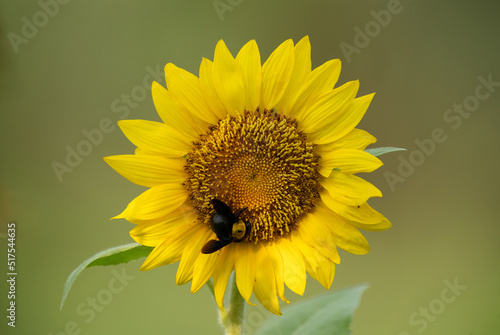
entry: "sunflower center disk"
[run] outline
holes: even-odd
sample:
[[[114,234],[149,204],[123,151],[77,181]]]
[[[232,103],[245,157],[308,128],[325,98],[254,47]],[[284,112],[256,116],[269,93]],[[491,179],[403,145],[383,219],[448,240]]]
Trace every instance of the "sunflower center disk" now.
[[[293,229],[304,214],[311,210],[319,195],[319,174],[317,170],[319,156],[313,154],[313,144],[307,141],[306,135],[297,129],[296,121],[287,118],[277,112],[257,110],[252,112],[248,111],[237,117],[231,116],[210,127],[207,133],[200,136],[199,140],[193,143],[193,149],[187,156],[187,163],[185,169],[190,177],[184,184],[190,194],[191,201],[200,214],[200,218],[204,224],[210,225],[210,218],[213,212],[211,199],[216,198],[226,203],[236,214],[240,209],[247,208],[240,216],[251,223],[252,229],[248,239],[253,241],[270,240],[284,236]]]

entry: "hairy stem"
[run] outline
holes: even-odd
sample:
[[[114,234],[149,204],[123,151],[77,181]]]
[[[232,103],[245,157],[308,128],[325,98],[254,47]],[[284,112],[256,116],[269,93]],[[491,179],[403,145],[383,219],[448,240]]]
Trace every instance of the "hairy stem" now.
[[[220,319],[221,323],[225,330],[225,335],[242,335],[243,331],[242,326],[244,314],[244,306],[245,308],[244,300],[239,291],[236,284],[236,276],[234,276],[233,284],[231,290],[231,294],[230,303],[229,307],[227,311],[220,311]]]

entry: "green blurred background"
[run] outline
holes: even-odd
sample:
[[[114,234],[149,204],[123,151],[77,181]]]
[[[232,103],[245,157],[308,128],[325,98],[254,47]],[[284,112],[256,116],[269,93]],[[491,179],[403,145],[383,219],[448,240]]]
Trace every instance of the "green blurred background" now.
[[[0,334],[221,334],[208,289],[191,295],[189,285],[175,286],[176,264],[148,272],[139,272],[140,261],[114,267],[89,269],[77,280],[62,312],[58,309],[66,276],[83,260],[104,248],[131,242],[128,232],[134,225],[122,220],[108,221],[144,189],[125,180],[104,163],[102,156],[132,153],[133,147],[116,126],[93,145],[73,169],[58,178],[52,166],[55,161],[65,165],[67,150],[75,150],[88,133],[110,120],[115,125],[120,118],[158,120],[149,91],[152,78],[159,75],[167,61],[197,74],[202,56],[212,59],[216,42],[223,38],[234,55],[249,39],[256,39],[264,60],[284,39],[311,36],[313,68],[332,58],[340,58],[344,65],[339,83],[360,79],[360,94],[378,92],[360,127],[378,137],[377,146],[401,146],[410,151],[382,156],[385,166],[366,177],[381,189],[385,196],[370,203],[393,222],[393,228],[383,233],[364,233],[373,248],[367,256],[356,256],[342,252],[332,290],[366,282],[370,284],[354,317],[352,327],[354,334],[386,335],[441,334],[496,334],[500,333],[499,286],[499,220],[497,214],[499,195],[498,159],[500,86],[478,88],[480,77],[500,82],[499,1],[334,1],[266,1],[262,0],[180,1],[69,1],[65,4],[45,0],[39,1],[2,1],[0,19],[1,42],[0,49],[1,120],[0,125],[0,212],[1,315]],[[7,327],[7,257],[5,232],[9,221],[17,222],[17,328]],[[446,138],[429,155],[421,154],[415,140],[429,144],[434,129],[440,128]],[[304,297],[287,292],[292,303],[326,292],[317,282],[309,278]],[[249,333],[269,314],[259,306],[247,308]],[[446,110],[465,103],[472,112],[463,116]],[[398,172],[402,161],[413,161],[414,169]],[[445,291],[448,282],[461,285],[457,292]],[[114,279],[117,273],[128,275],[120,286]],[[391,186],[387,179],[388,172],[400,179]],[[367,29],[365,40],[358,32]]]

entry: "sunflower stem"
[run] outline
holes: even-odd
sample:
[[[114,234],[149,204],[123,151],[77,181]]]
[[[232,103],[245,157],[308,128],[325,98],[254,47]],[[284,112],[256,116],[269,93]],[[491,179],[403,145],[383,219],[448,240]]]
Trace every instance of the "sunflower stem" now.
[[[230,303],[229,307],[226,313],[221,314],[221,322],[225,330],[225,335],[242,335],[243,333],[242,327],[244,312],[244,306],[245,308],[244,300],[240,293],[236,284],[236,276],[233,276],[233,282],[231,290],[231,294]]]

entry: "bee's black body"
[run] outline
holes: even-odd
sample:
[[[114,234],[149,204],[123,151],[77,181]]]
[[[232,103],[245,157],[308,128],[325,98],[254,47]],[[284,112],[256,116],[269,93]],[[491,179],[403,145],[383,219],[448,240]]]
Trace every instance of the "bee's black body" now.
[[[251,226],[249,222],[239,219],[240,214],[247,208],[242,209],[235,215],[229,207],[223,202],[217,199],[212,199],[212,205],[215,212],[211,218],[211,227],[217,236],[218,240],[210,240],[202,248],[201,252],[205,254],[210,254],[233,242],[237,243],[242,241],[250,234]]]

